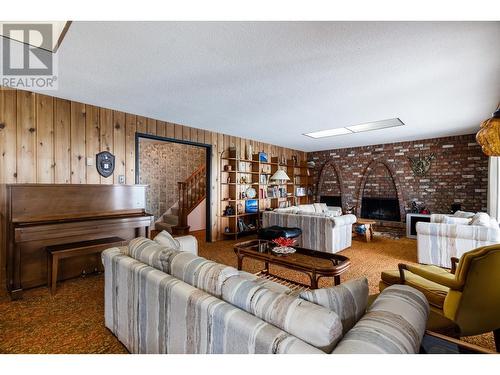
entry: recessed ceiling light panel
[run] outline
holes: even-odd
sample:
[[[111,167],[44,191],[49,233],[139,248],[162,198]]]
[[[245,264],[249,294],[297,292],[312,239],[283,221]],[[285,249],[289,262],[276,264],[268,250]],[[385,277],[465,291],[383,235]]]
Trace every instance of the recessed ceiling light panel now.
[[[398,118],[389,119],[372,122],[345,127],[355,133],[381,129],[401,126],[406,125]]]
[[[346,127],[324,130],[308,133],[302,134],[315,139],[320,138],[343,135],[369,131],[395,127],[406,125],[398,118],[389,119],[366,123]]]
[[[334,128],[336,129],[331,129],[313,132],[309,133],[305,133],[304,135],[312,138],[321,138],[340,135],[350,134],[353,132],[345,128]]]

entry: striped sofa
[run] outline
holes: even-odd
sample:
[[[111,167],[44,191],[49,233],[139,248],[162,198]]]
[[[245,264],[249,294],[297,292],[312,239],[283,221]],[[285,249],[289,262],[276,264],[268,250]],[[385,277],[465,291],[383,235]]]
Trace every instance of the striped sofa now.
[[[351,214],[339,216],[326,216],[315,213],[297,213],[269,211],[263,211],[263,227],[276,225],[284,227],[296,227],[301,228],[302,234],[298,239],[297,245],[304,248],[331,253],[335,253],[350,247],[352,243],[352,226],[356,221],[356,216]]]
[[[191,253],[162,246],[150,239],[138,238],[131,241],[129,246],[109,249],[101,253],[105,270],[105,324],[132,353],[306,353],[417,353],[424,332],[429,308],[425,297],[413,288],[397,285],[387,288],[367,310],[368,288],[366,279],[353,280],[336,287],[309,291],[300,296],[293,296],[287,287],[203,258]]]
[[[440,267],[451,268],[451,257],[460,258],[464,253],[479,247],[500,243],[500,228],[495,219],[491,218],[485,213],[470,213],[469,217],[464,217],[436,214],[431,215],[431,222],[418,222],[416,227],[417,235],[417,254],[418,262],[422,264],[435,265]],[[473,221],[475,217],[478,217],[478,225]],[[484,223],[479,220],[483,219]]]

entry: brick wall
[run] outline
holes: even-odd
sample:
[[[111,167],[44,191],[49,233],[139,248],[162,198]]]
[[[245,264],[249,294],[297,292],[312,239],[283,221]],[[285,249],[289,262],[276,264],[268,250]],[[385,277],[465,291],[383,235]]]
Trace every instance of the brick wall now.
[[[373,168],[370,168],[370,173],[368,174],[363,188],[362,197],[373,198],[397,198],[397,192],[394,180],[388,168],[383,164],[375,164]]]
[[[205,164],[206,150],[201,147],[169,142],[158,142],[147,140],[141,140],[139,146],[140,164],[139,183],[149,185],[146,195],[146,209],[157,219],[178,201],[178,191],[177,182],[183,181],[191,175],[200,165]]]
[[[488,158],[483,154],[473,135],[464,135],[415,141],[313,152],[309,154],[309,160],[315,160],[314,175],[318,194],[342,195],[343,207],[357,205],[357,212],[359,216],[361,198],[364,191],[375,197],[398,197],[400,202],[401,216],[405,219],[405,212],[413,199],[422,203],[434,213],[449,212],[452,202],[460,202],[463,209],[473,211],[486,211],[487,199]],[[413,175],[408,157],[427,156],[432,153],[436,154],[428,173],[421,177]],[[337,187],[330,181],[337,181]],[[337,190],[342,194],[334,194]]]

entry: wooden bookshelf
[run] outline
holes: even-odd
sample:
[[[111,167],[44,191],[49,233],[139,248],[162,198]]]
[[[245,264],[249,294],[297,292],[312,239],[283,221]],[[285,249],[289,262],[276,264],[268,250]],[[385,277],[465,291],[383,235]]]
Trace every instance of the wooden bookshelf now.
[[[221,234],[227,238],[237,238],[244,235],[256,233],[260,226],[261,212],[269,208],[275,208],[294,205],[313,203],[313,189],[311,172],[304,160],[297,163],[293,160],[282,160],[278,157],[270,156],[267,162],[259,161],[259,153],[252,154],[252,159],[240,158],[241,152],[236,149],[232,148],[222,152],[220,170],[220,212],[223,214],[219,215]],[[291,179],[285,184],[277,184],[269,179],[279,169],[283,169]],[[246,203],[252,200],[257,200],[257,212],[247,212]],[[247,197],[248,188],[255,188],[256,196],[252,199]],[[234,211],[230,214],[224,214],[229,205]]]

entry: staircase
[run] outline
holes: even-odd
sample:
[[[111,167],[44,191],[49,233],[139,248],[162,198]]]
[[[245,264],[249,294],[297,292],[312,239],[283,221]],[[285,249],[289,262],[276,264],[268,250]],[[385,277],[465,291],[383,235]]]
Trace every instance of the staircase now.
[[[155,224],[155,230],[166,230],[171,233],[180,235],[189,233],[188,216],[206,197],[206,169],[205,165],[200,165],[184,182],[178,182],[178,200]]]

